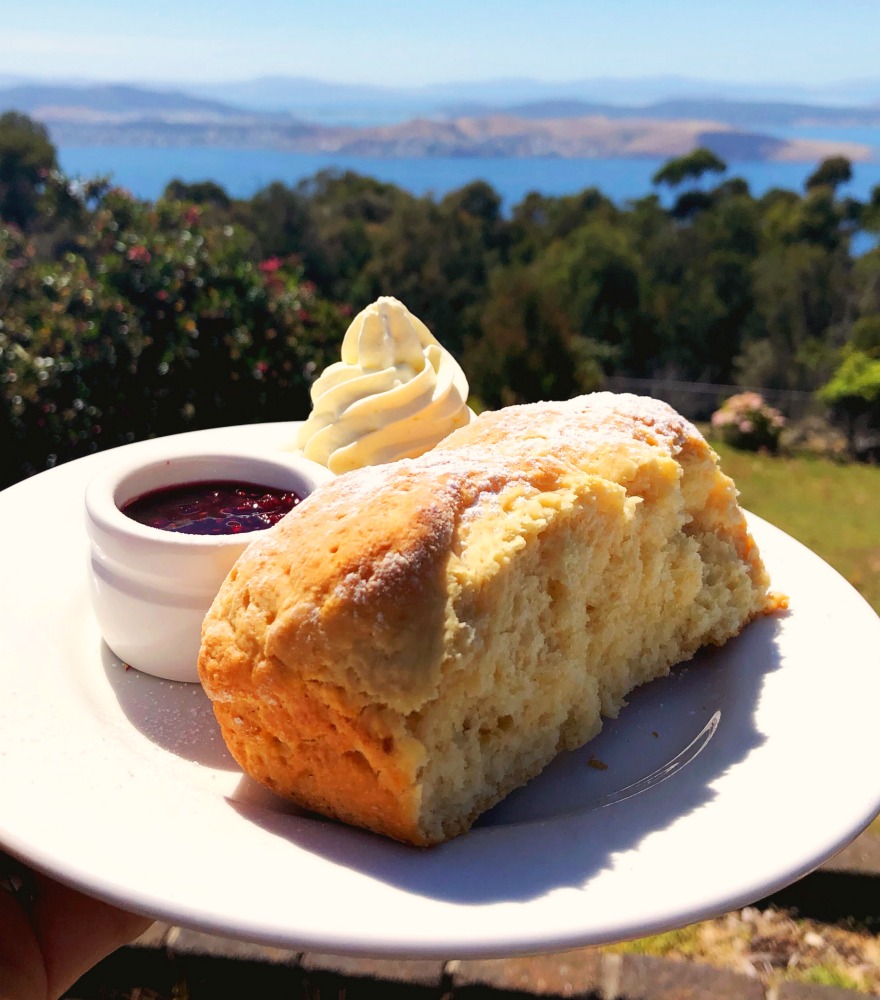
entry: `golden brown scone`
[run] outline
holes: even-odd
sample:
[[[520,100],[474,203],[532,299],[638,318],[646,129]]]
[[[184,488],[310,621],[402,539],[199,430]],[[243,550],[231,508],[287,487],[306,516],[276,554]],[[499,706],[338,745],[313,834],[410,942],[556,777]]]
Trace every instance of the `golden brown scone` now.
[[[542,770],[560,750],[577,748],[600,731],[602,716],[614,716],[633,687],[661,675],[708,643],[723,643],[753,617],[778,605],[728,478],[719,470],[717,458],[694,427],[663,403],[641,397],[597,393],[565,402],[527,405],[485,414],[418,459],[354,471],[322,487],[240,557],[205,620],[199,670],[228,746],[243,769],[265,785],[307,807],[413,844],[434,844],[465,831],[479,814]]]

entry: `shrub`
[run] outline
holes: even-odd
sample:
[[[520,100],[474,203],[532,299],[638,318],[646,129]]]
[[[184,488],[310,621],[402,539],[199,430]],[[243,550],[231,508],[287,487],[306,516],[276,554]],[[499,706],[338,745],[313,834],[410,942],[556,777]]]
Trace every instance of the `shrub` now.
[[[743,392],[730,397],[712,414],[711,423],[713,429],[725,443],[740,449],[754,451],[764,450],[775,452],[778,447],[780,434],[785,425],[785,419],[780,412],[767,404],[758,392]]]
[[[346,319],[343,310],[319,296],[295,258],[255,260],[247,234],[236,227],[205,224],[198,206],[175,202],[140,203],[119,190],[106,191],[73,249],[56,260],[40,261],[27,237],[17,228],[0,225],[0,434],[5,445],[0,456],[0,487],[61,462],[129,441],[218,425],[303,418],[309,410],[309,388],[316,373],[336,358]]]
[[[862,350],[851,345],[844,349],[841,362],[828,383],[820,388],[817,394],[820,400],[829,406],[833,417],[843,425],[851,455],[858,459],[868,459],[880,457],[880,349]]]

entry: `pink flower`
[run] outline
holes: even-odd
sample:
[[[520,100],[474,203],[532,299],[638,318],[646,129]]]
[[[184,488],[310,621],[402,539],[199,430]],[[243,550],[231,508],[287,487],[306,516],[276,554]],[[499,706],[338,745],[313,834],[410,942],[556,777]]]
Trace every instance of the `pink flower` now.
[[[281,260],[277,257],[271,257],[259,263],[258,267],[261,272],[268,275],[276,272],[281,268],[282,264]]]
[[[145,247],[139,246],[133,246],[128,251],[126,255],[127,259],[133,263],[144,265],[148,264],[151,259],[151,254]]]

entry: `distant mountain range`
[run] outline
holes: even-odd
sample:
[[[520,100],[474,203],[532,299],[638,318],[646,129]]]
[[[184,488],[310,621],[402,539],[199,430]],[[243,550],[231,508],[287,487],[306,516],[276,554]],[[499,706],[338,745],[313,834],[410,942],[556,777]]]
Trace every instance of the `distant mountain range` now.
[[[294,78],[278,78],[171,89],[119,84],[45,83],[0,77],[0,110],[15,109],[44,122],[58,145],[227,146],[371,156],[541,156],[595,157],[680,155],[699,144],[708,146],[728,160],[799,160],[809,162],[833,153],[864,161],[873,155],[870,146],[836,141],[793,139],[772,132],[797,126],[880,128],[880,103],[838,104],[780,100],[750,100],[682,93],[645,103],[622,103],[620,97],[666,86],[667,94],[684,88],[685,81],[586,81],[565,85],[513,80],[404,89],[364,87]],[[588,99],[570,94],[608,92],[614,85],[616,101]],[[862,85],[865,93],[880,94],[879,83]]]
[[[599,115],[613,119],[639,117],[663,121],[690,119],[714,120],[734,127],[753,128],[757,127],[786,128],[801,126],[856,127],[880,127],[880,106],[827,106],[788,102],[731,101],[726,99],[681,98],[665,100],[638,107],[570,100],[552,100],[513,105],[506,108],[507,113],[528,118],[566,118]],[[497,113],[498,108],[491,105],[464,104],[446,110],[450,113],[473,116]]]
[[[656,76],[637,79],[601,77],[555,83],[521,77],[472,82],[454,82],[406,88],[343,84],[293,77],[267,77],[248,81],[178,85],[177,90],[249,108],[305,114],[311,108],[321,108],[328,114],[342,107],[367,109],[396,107],[410,115],[430,114],[440,109],[461,104],[482,104],[501,107],[544,101],[565,99],[620,106],[640,106],[679,98],[753,102],[777,102],[837,106],[880,103],[880,79],[847,81],[822,86],[776,85],[708,81],[678,76]]]
[[[84,87],[24,83],[0,88],[0,105],[42,118],[74,119],[78,117],[95,120],[134,119],[146,116],[173,117],[222,118],[242,114],[227,104],[177,91],[162,91],[148,90],[129,85],[95,85]]]

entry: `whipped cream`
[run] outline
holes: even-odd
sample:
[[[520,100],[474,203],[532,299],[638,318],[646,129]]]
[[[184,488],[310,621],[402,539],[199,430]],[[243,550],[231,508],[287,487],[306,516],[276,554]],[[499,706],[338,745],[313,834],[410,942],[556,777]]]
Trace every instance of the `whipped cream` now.
[[[412,457],[428,451],[455,429],[470,422],[475,414],[466,406],[469,387],[462,369],[419,319],[394,297],[381,297],[354,318],[343,339],[340,362],[329,365],[311,387],[312,412],[300,430],[296,444],[305,456],[337,473]]]

